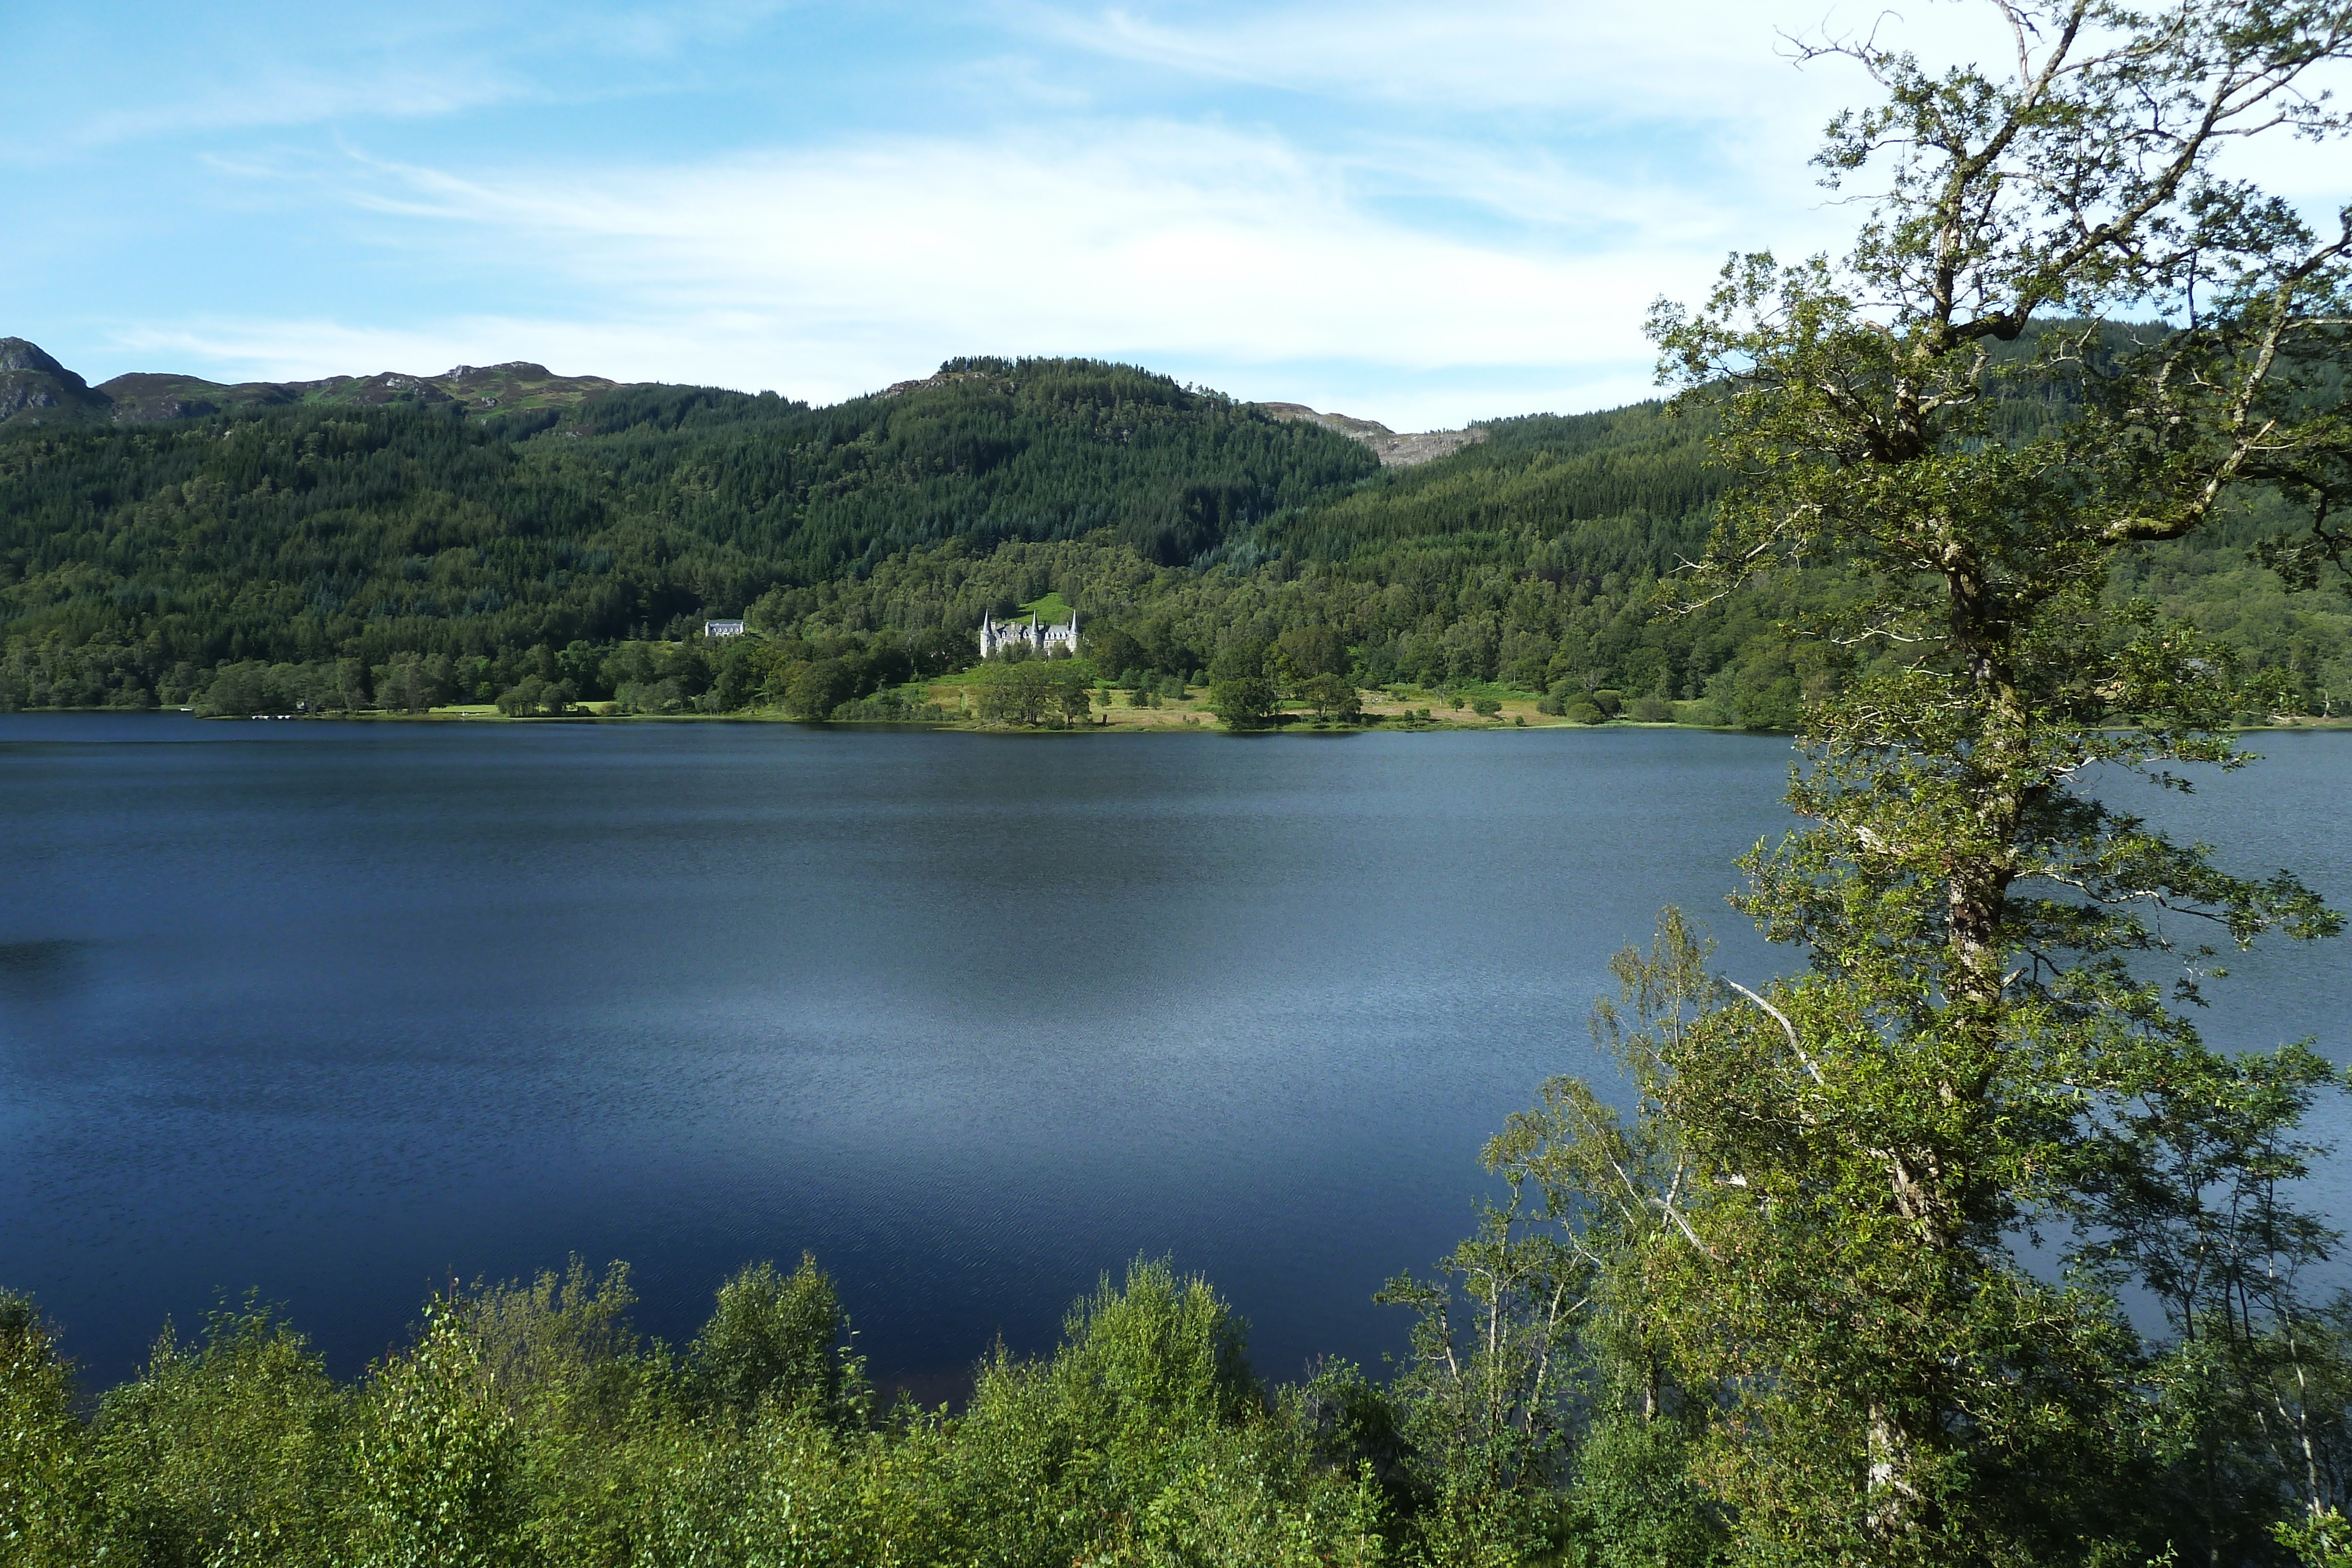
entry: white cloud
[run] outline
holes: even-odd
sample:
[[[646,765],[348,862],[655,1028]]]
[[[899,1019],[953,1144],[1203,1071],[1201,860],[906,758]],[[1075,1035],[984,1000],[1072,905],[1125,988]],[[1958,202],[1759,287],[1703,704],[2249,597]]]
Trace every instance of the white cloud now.
[[[1503,3],[1443,11],[1386,0],[1344,9],[1318,1],[1202,20],[1199,10],[1016,11],[1028,37],[1077,46],[1093,71],[1043,68],[1034,52],[990,52],[954,68],[1001,85],[1001,119],[924,134],[836,135],[764,152],[630,163],[515,152],[463,163],[313,154],[214,162],[314,223],[339,206],[334,245],[415,258],[420,287],[399,303],[311,298],[274,326],[254,306],[125,342],[198,357],[225,372],[289,378],[520,358],[632,380],[701,381],[829,401],[922,372],[950,352],[1079,353],[1130,359],[1252,397],[1287,397],[1415,428],[1519,409],[1604,406],[1649,391],[1640,319],[1654,296],[1699,297],[1727,250],[1765,246],[1791,256],[1837,242],[1856,214],[1827,204],[1804,162],[1832,107],[1866,96],[1850,67],[1791,68],[1773,52],[1773,26],[1868,25],[1879,11],[1847,0],[1808,13],[1742,0],[1694,0],[1672,8]],[[1980,53],[1981,7],[1916,3],[1899,25],[1931,55]],[[1114,113],[1119,70],[1223,85],[1202,104]],[[683,48],[677,28],[604,13],[599,47],[665,58]],[[488,95],[526,89],[487,68],[444,89]],[[699,37],[765,14],[750,3],[693,18]],[[317,91],[389,95],[399,83],[361,77]],[[1299,94],[1309,113],[1277,112],[1271,92]],[[2328,168],[2313,162],[2296,178],[2324,183]]]
[[[1493,0],[1433,6],[1412,0],[1303,4],[1252,5],[1236,16],[1203,17],[1196,7],[1029,5],[1014,12],[1038,37],[1112,57],[1170,71],[1317,95],[1438,109],[1455,116],[1540,110],[1648,124],[1669,119],[1755,126],[1757,111],[1801,116],[1809,132],[1857,89],[1857,73],[1832,65],[1792,70],[1783,37],[1846,37],[1875,28],[1932,54],[1968,58],[2001,44],[1984,7],[1942,5],[1921,0],[1896,12],[1879,1],[1676,0],[1672,5],[1630,5],[1620,0]]]
[[[687,345],[724,320],[726,335],[696,354],[732,384],[782,384],[802,396],[837,397],[920,371],[942,351],[1078,352],[1231,367],[1344,361],[1401,372],[1548,370],[1572,385],[1581,366],[1615,382],[1648,352],[1637,331],[1643,308],[1660,288],[1703,288],[1729,230],[1694,197],[1652,204],[1538,163],[1512,170],[1488,153],[1421,146],[1408,151],[1413,179],[1472,193],[1507,187],[1507,204],[1565,222],[1587,209],[1607,237],[1530,230],[1504,242],[1469,239],[1385,216],[1357,196],[1367,157],[1318,158],[1274,135],[1177,123],[1099,123],[1075,136],[1013,133],[974,141],[898,139],[674,168],[474,174],[379,165],[354,201],[400,218],[403,241],[485,269],[523,254],[611,320],[677,323],[658,376],[686,374]],[[1457,417],[1493,412],[1494,402],[1467,390]],[[607,347],[619,348],[636,331],[605,329]],[[1451,155],[1463,177],[1448,181],[1436,167]]]
[[[70,139],[82,145],[101,145],[170,134],[183,136],[227,130],[292,126],[348,118],[418,118],[452,114],[530,96],[530,88],[520,78],[484,62],[460,60],[421,66],[381,65],[357,70],[303,64],[248,65],[228,79],[211,82],[194,92],[164,102],[99,109],[75,123]]]
[[[29,101],[48,99],[47,133],[0,142],[0,162],[41,162],[71,150],[346,121],[438,119],[510,103],[604,103],[632,93],[671,91],[694,79],[693,60],[730,61],[729,51],[790,7],[790,0],[707,0],[693,5],[597,5],[591,1],[489,9],[445,0],[336,15],[299,0],[180,12],[146,19],[135,42],[121,36],[131,24],[80,17],[23,40],[16,89]]]

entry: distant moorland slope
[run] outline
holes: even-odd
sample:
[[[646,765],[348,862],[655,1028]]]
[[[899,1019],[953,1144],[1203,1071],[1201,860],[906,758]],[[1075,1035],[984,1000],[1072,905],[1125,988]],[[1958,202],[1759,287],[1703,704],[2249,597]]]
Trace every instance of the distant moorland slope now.
[[[535,362],[515,361],[484,367],[458,366],[435,377],[388,372],[304,382],[223,384],[180,373],[123,374],[92,387],[25,339],[0,337],[0,430],[16,426],[149,423],[307,405],[373,407],[440,405],[474,413],[569,406],[620,384],[599,377],[560,377]]]

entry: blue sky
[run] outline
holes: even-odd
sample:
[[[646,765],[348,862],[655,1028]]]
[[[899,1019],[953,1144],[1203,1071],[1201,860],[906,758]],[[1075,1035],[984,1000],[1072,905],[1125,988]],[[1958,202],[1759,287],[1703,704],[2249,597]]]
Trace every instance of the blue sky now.
[[[1680,5],[1265,1],[1256,4],[709,4],[93,5],[12,0],[0,13],[11,90],[0,177],[11,243],[0,276],[0,332],[28,336],[94,382],[131,369],[279,380],[530,358],[565,372],[714,383],[829,402],[926,372],[953,353],[1080,353],[1130,361],[1247,398],[1296,400],[1416,429],[1530,410],[1606,407],[1648,391],[1640,313],[1659,294],[1695,298],[1732,247],[1800,252],[1833,242],[1853,214],[1824,204],[1805,163],[1823,120],[1862,86],[1836,66],[1790,67],[1774,35],[1866,21],[1883,8],[1835,0],[1689,0]],[[1977,48],[1972,11],[1920,0],[1901,26],[1929,54]],[[2343,177],[2326,162],[2279,170],[2298,195],[2337,195]]]

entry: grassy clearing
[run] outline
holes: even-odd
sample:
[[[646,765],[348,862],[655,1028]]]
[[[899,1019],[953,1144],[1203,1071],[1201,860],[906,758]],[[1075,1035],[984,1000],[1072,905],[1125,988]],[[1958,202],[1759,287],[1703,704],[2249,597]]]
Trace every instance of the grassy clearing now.
[[[1069,622],[1076,614],[1075,608],[1063,599],[1057,590],[1052,590],[1041,598],[1021,604],[1019,608],[1021,618],[1025,619],[1034,613],[1042,624],[1061,624]]]

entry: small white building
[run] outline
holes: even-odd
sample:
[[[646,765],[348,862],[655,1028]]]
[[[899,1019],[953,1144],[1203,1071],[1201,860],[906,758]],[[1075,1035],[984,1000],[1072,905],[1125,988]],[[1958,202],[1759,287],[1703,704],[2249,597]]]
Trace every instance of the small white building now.
[[[983,659],[1004,648],[1021,644],[1044,656],[1076,654],[1080,649],[1076,612],[1066,625],[1042,625],[1034,612],[1026,624],[1017,622],[998,622],[985,615],[979,630],[980,651]]]
[[[705,637],[713,639],[740,636],[746,633],[746,623],[741,620],[709,620],[705,622]]]

